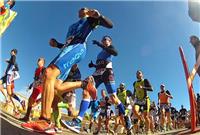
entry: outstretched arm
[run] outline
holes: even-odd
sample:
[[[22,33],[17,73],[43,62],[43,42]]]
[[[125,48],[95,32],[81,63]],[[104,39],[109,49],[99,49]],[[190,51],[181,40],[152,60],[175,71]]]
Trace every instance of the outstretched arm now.
[[[59,43],[56,39],[52,38],[53,39],[50,39],[49,43],[51,47],[53,47],[61,49],[65,44],[61,43]]]
[[[99,42],[95,40],[93,40],[93,44],[95,44],[103,49],[107,52],[112,55],[117,56],[118,54],[117,50],[111,45],[107,47],[102,44]]]
[[[91,61],[88,65],[89,68],[96,67],[94,68],[98,67]]]
[[[107,28],[113,28],[113,24],[112,21],[107,18],[99,13],[99,11],[95,9],[92,9],[90,10],[88,16],[89,14],[89,17],[93,18],[98,21],[98,25],[100,25]]]
[[[113,28],[113,24],[112,21],[102,15],[98,18],[100,22],[99,24],[104,27],[109,28]]]

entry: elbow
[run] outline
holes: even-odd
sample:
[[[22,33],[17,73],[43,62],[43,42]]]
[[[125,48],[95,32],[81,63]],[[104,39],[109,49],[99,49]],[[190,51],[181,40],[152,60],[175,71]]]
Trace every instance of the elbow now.
[[[107,28],[111,29],[112,27],[113,29],[113,24],[111,23],[110,23]]]
[[[118,56],[118,53],[114,53],[113,56]]]

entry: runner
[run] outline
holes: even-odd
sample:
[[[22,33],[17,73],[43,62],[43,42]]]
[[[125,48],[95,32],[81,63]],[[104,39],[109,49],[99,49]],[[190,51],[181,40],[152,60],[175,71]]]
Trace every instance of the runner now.
[[[63,46],[63,48],[59,55],[52,61],[45,71],[44,78],[44,82],[42,98],[42,108],[41,115],[40,119],[34,122],[22,124],[23,127],[32,129],[35,131],[49,133],[54,133],[54,128],[50,121],[51,113],[51,108],[54,97],[54,87],[58,91],[68,92],[74,89],[81,88],[88,90],[90,93],[91,97],[95,98],[96,94],[96,89],[93,85],[93,77],[89,77],[87,80],[75,82],[68,82],[62,83],[67,77],[70,70],[73,65],[79,62],[83,59],[86,54],[86,41],[91,33],[98,25],[103,26],[107,28],[113,28],[112,22],[102,15],[98,11],[94,9],[83,8],[79,10],[79,16],[80,20],[69,27],[69,29],[66,40],[65,44],[58,43],[54,38],[49,41],[52,46]],[[79,114],[79,122],[81,122],[84,114],[85,110],[87,110],[90,101],[88,97],[82,99],[81,107],[83,111],[81,110]]]
[[[37,62],[37,66],[38,66],[35,71],[34,80],[34,82],[32,84],[33,90],[31,95],[28,100],[28,106],[27,111],[24,117],[19,120],[24,121],[29,121],[32,108],[36,101],[38,97],[42,92],[42,79],[43,73],[45,69],[45,59],[43,58],[39,58]]]
[[[160,119],[161,127],[163,130],[166,130],[170,128],[171,130],[171,112],[170,110],[171,106],[170,99],[174,98],[165,90],[165,85],[163,84],[161,84],[160,88],[160,92],[158,94],[158,104],[160,105],[161,117]]]
[[[124,106],[128,103],[126,103],[127,101],[127,90],[125,89],[125,85],[126,84],[122,83],[118,86],[120,87],[117,89],[117,95],[119,99],[122,103]],[[116,114],[115,123],[114,132],[116,132],[118,126],[121,124],[125,127],[126,127],[125,124],[124,120],[123,115],[119,110],[119,109],[116,105],[115,107],[115,113],[116,111],[115,116]]]
[[[97,131],[92,134],[99,134],[100,131],[102,126],[102,122],[104,123],[105,121],[105,126],[107,134],[108,133],[110,133],[109,120],[110,120],[111,104],[108,96],[106,96],[106,94],[105,90],[102,90],[101,92],[102,98],[100,100],[100,108],[101,108],[98,121],[98,126]]]
[[[98,124],[98,123],[97,119],[99,114],[100,108],[100,102],[96,99],[92,101],[90,101],[90,104],[88,108],[92,107],[91,108],[91,116],[89,128],[87,131],[89,134],[92,130],[91,131],[93,124],[93,123]]]
[[[195,49],[196,55],[195,53],[196,58],[196,62],[199,56],[200,58],[200,41],[198,37],[193,35],[193,36],[190,37],[190,42]],[[197,71],[197,72],[200,78],[200,66]]]
[[[181,108],[179,112],[180,116],[179,114],[180,120],[180,127],[183,127],[181,128],[185,127],[185,123],[187,115],[187,110],[183,107],[185,106],[181,105]]]
[[[11,101],[13,105],[13,110],[15,114],[18,114],[18,110],[15,104],[13,99],[12,98],[16,99],[21,105],[24,110],[25,108],[25,101],[20,99],[14,92],[13,89],[14,91],[14,72],[18,70],[18,65],[16,68],[15,66],[17,65],[16,62],[17,49],[12,49],[10,53],[11,55],[10,59],[5,61],[9,64],[8,65],[7,67],[4,75],[0,80],[1,91],[5,97],[7,101],[7,102]],[[3,89],[3,84],[6,84],[7,95]],[[7,97],[8,95],[8,99]]]
[[[61,120],[61,108],[64,108],[68,110],[68,116],[73,116],[75,115],[74,112],[76,108],[75,109],[76,103],[75,94],[75,90],[71,90],[73,91],[63,93],[61,92],[57,92],[55,95],[54,100],[52,106],[53,110],[53,114],[55,122],[55,130],[57,133],[61,133],[62,131],[60,120]],[[73,82],[80,81],[81,79],[81,74],[80,72],[77,64],[74,64],[71,69],[67,78],[64,82]]]
[[[150,117],[149,115],[150,119],[150,124],[151,130],[153,133],[157,131],[155,130],[158,129],[158,119],[159,121],[158,114],[158,109],[154,101],[153,101],[150,106]]]
[[[140,122],[142,122],[142,116],[138,113],[141,112],[142,112],[142,114],[145,120],[146,132],[148,134],[150,134],[151,130],[150,132],[150,124],[149,113],[150,105],[150,101],[147,91],[153,91],[152,87],[149,81],[148,80],[143,78],[143,74],[141,70],[139,70],[136,72],[137,82],[136,80],[133,84],[134,90],[134,95],[133,93],[134,97],[135,103],[133,110],[134,110],[134,113]]]
[[[115,103],[118,107],[120,111],[123,115],[127,123],[126,124],[126,128],[128,129],[128,133],[132,127],[132,125],[129,118],[126,116],[125,115],[125,109],[123,105],[116,95],[116,90],[114,78],[114,74],[112,68],[112,60],[113,56],[117,56],[117,52],[113,46],[112,44],[112,40],[110,36],[104,36],[102,39],[101,43],[95,40],[93,40],[93,44],[94,44],[102,48],[102,51],[98,54],[96,62],[96,66],[91,60],[91,63],[89,65],[90,69],[91,67],[95,67],[96,69],[95,73],[93,75],[95,81],[96,87],[97,89],[100,85],[100,84],[104,83],[111,100],[112,100],[112,103]],[[79,133],[79,130],[81,126],[81,118],[79,113],[79,116],[71,121],[67,122],[63,121],[63,122],[67,127],[76,132]],[[90,97],[89,93],[86,90],[84,93],[85,98],[86,97]],[[83,111],[80,110],[80,111],[82,115],[85,113],[86,109]]]
[[[171,116],[173,128],[176,129],[178,128],[178,112],[175,107],[171,107]]]

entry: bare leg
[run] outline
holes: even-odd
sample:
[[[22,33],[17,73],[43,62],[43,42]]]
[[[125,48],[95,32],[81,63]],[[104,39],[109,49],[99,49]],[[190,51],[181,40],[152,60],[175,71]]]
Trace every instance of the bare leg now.
[[[7,91],[9,100],[12,102],[14,111],[16,112],[17,110],[16,106],[12,98],[12,94],[13,94],[11,89],[11,85],[7,85]]]
[[[55,66],[52,66],[48,67],[45,71],[44,82],[43,86],[42,101],[42,108],[41,117],[48,119],[50,119],[51,115],[51,108],[54,97],[54,91],[55,93],[54,89],[56,78],[60,73],[59,68],[58,70]]]
[[[81,88],[82,84],[82,82],[81,81],[73,82],[66,82],[62,83],[64,82],[60,80],[56,80],[55,85],[55,89],[59,91],[65,92],[69,92],[75,89],[80,88]]]
[[[150,124],[149,113],[148,112],[144,112],[145,123],[146,127],[146,131],[149,131],[150,129]]]

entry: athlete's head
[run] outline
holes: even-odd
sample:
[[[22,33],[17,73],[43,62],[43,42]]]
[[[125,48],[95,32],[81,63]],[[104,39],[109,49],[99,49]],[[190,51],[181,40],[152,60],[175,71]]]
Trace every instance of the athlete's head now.
[[[125,88],[125,83],[120,83],[119,88],[121,89],[119,90],[124,90]]]
[[[15,0],[8,0],[7,3],[9,6],[10,4],[10,9],[12,9],[15,4]]]
[[[185,106],[181,105],[181,109],[185,108],[183,107]]]
[[[154,101],[150,104],[153,106],[155,106],[156,105]]]
[[[101,93],[102,97],[106,97],[106,92],[103,88],[101,91]]]
[[[112,38],[109,36],[107,35],[103,37],[101,43],[102,41],[102,44],[106,47],[110,46],[112,43]]]
[[[11,53],[12,57],[14,55],[17,55],[17,49],[12,49],[10,53]]]
[[[132,96],[132,92],[129,90],[127,90],[126,93],[128,97],[131,97]]]
[[[79,18],[83,18],[88,16],[89,9],[85,7],[83,9],[82,7],[79,11]]]
[[[163,84],[161,84],[160,87],[161,92],[164,92],[165,90],[165,85]]]
[[[198,37],[194,35],[190,36],[190,43],[194,46],[198,44],[200,42]]]
[[[139,80],[143,79],[143,74],[141,70],[138,70],[136,73],[136,78]]]
[[[43,67],[45,63],[45,59],[43,58],[39,58],[37,62],[38,67]]]

